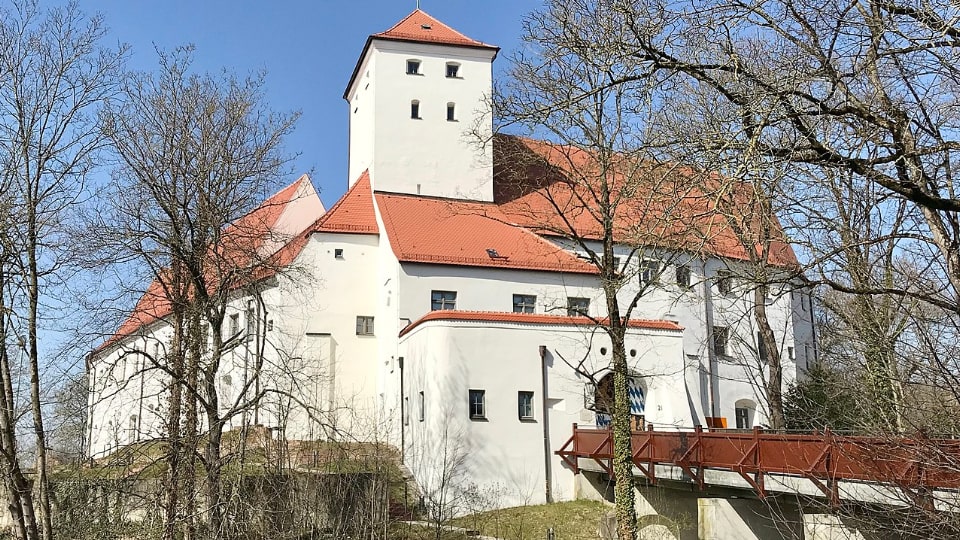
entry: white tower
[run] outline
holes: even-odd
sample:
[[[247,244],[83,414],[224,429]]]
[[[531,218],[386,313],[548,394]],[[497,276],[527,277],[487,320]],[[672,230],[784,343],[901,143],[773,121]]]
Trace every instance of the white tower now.
[[[470,132],[478,127],[481,134],[492,132],[492,118],[484,114],[492,87],[492,64],[499,48],[466,37],[418,9],[388,30],[369,36],[344,95],[350,106],[349,183],[353,184],[368,168],[374,190],[484,201],[493,201],[492,148],[481,148],[480,138]]]

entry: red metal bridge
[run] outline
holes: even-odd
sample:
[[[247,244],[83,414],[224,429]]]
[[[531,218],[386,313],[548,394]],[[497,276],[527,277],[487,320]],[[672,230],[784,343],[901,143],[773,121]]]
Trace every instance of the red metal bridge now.
[[[632,461],[650,483],[657,484],[656,465],[671,465],[681,468],[700,489],[704,489],[704,470],[737,472],[763,499],[768,495],[764,477],[773,474],[800,477],[809,480],[834,504],[839,504],[838,481],[881,483],[902,489],[920,504],[926,504],[926,494],[934,490],[960,490],[960,440],[919,437],[911,438],[889,438],[837,435],[828,431],[812,434],[769,432],[756,428],[751,431],[727,430],[705,430],[698,426],[689,430],[656,431],[649,425],[647,431],[632,431]],[[613,453],[612,432],[608,429],[582,428],[573,423],[573,435],[556,453],[577,473],[581,472],[579,459],[592,459],[608,474],[613,475],[612,465]]]

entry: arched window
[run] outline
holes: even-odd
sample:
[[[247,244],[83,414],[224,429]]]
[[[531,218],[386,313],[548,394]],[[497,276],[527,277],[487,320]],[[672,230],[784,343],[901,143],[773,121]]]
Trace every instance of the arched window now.
[[[753,429],[755,420],[756,405],[752,400],[746,399],[742,399],[735,402],[735,425],[737,429]]]
[[[411,102],[410,115],[412,119],[420,119],[420,104],[419,100],[412,100]]]
[[[596,413],[596,422],[599,427],[608,427],[611,421],[611,413],[614,407],[614,377],[612,371],[600,379],[594,389],[591,409]],[[630,401],[630,412],[632,423],[632,429],[639,430],[644,425],[645,403],[645,390],[642,381],[639,377],[628,377],[628,394]]]

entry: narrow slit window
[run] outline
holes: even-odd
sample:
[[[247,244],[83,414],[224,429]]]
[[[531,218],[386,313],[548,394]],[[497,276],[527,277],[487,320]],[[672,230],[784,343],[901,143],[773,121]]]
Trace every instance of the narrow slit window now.
[[[412,100],[410,110],[410,115],[412,119],[420,119],[420,102],[417,100]]]
[[[446,117],[447,121],[456,121],[456,107],[455,103],[449,102],[451,103],[447,103],[446,112]]]

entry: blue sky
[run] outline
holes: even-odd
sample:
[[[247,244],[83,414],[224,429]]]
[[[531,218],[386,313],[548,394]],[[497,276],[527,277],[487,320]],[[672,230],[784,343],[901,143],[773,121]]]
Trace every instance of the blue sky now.
[[[224,67],[242,75],[265,68],[267,97],[270,107],[279,111],[301,110],[302,116],[286,147],[292,153],[298,153],[289,182],[302,172],[309,172],[328,209],[346,189],[348,108],[341,96],[368,34],[386,30],[416,8],[416,0],[274,1],[176,0],[81,0],[81,8],[88,13],[99,12],[105,17],[111,41],[129,44],[132,49],[131,68],[148,70],[156,67],[155,46],[165,50],[188,43],[196,45],[195,68],[214,72]],[[541,5],[535,0],[422,0],[421,9],[468,36],[503,48],[495,65],[495,77],[507,67],[506,56],[519,46],[522,16]]]

